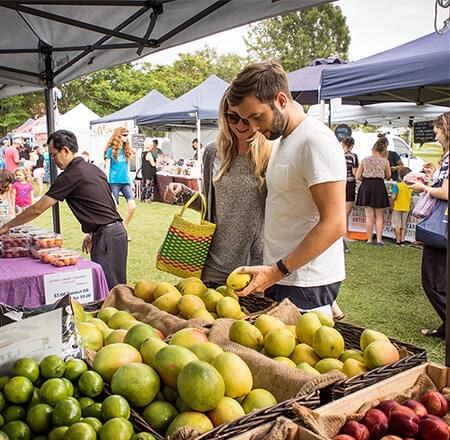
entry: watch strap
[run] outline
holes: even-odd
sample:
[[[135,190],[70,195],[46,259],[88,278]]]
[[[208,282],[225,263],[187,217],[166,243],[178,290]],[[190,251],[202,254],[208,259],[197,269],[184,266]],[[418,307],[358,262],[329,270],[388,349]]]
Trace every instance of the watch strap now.
[[[285,276],[289,276],[291,273],[285,265],[282,260],[283,259],[281,259],[277,261],[276,264],[278,268]]]

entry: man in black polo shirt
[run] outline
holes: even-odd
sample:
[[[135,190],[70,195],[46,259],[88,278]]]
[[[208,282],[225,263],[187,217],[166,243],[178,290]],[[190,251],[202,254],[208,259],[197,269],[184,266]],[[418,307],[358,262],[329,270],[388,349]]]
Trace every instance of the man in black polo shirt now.
[[[111,194],[106,175],[94,165],[88,163],[81,157],[77,156],[78,148],[76,136],[71,132],[66,130],[58,130],[50,135],[48,139],[49,153],[56,164],[63,171],[56,179],[46,194],[40,200],[3,226],[0,230],[0,234],[5,233],[11,228],[31,221],[58,202],[66,200],[69,207],[81,225],[83,232],[87,233],[82,244],[83,251],[90,252],[92,261],[99,263],[103,269],[110,289],[120,283],[126,283],[126,269],[128,245],[127,234]]]

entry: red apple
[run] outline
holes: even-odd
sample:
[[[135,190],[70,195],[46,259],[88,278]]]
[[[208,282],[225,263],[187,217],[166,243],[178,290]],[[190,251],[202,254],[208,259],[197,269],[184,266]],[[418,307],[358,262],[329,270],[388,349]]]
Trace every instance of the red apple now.
[[[413,399],[410,399],[403,403],[403,405],[408,407],[412,409],[419,417],[420,418],[428,414],[428,412],[424,405],[418,401]]]
[[[388,424],[388,417],[385,413],[378,409],[374,408],[368,410],[361,422],[368,428],[370,435],[370,440],[378,440],[382,437],[387,434]]]
[[[425,416],[420,420],[419,427],[419,432],[421,440],[450,440],[450,435],[448,425],[443,420],[436,416],[430,414]]]
[[[440,417],[442,417],[446,415],[448,411],[448,403],[445,397],[440,393],[436,391],[430,391],[422,395],[421,402],[425,407],[427,409],[428,413]]]
[[[368,428],[364,425],[356,421],[349,421],[344,424],[340,431],[340,434],[346,434],[352,437],[356,440],[369,440],[369,432]]]
[[[391,411],[395,408],[401,406],[397,401],[393,400],[385,400],[387,401],[382,401],[376,408],[380,410],[386,414],[389,417]]]
[[[393,434],[398,435],[404,437],[410,436],[414,436],[418,433],[419,427],[419,418],[415,412],[410,408],[403,406],[399,406],[391,411],[389,419],[389,431]]]
[[[332,439],[335,440],[355,440],[355,438],[349,435],[345,434],[339,434]]]
[[[395,435],[388,435],[383,437],[379,440],[405,440],[407,439],[402,439],[402,438]]]

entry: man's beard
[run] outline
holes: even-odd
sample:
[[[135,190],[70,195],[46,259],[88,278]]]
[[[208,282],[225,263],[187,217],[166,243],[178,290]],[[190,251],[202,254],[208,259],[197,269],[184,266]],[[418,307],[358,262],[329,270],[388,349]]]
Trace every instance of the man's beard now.
[[[286,119],[278,108],[274,104],[272,107],[273,114],[273,118],[271,128],[264,133],[264,136],[269,140],[275,140],[282,136],[282,135],[285,130],[287,123]]]

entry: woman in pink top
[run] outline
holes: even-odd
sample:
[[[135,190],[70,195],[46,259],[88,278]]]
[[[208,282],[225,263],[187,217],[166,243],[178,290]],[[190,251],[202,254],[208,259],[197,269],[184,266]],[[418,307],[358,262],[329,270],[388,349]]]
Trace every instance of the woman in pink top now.
[[[15,181],[12,186],[13,188],[13,197],[14,195],[16,213],[19,213],[23,211],[28,207],[32,205],[33,201],[33,188],[32,183],[26,180],[26,177],[23,169],[18,168],[15,172]]]
[[[383,135],[378,135],[379,138],[372,148],[372,155],[362,160],[358,168],[356,175],[356,179],[362,181],[358,193],[356,203],[357,206],[363,206],[365,210],[367,235],[367,243],[372,245],[373,239],[373,226],[376,225],[376,245],[383,246],[382,235],[384,220],[384,209],[390,206],[389,198],[385,186],[384,179],[389,179],[391,175],[391,171],[389,163],[386,157],[388,142],[387,138]]]

